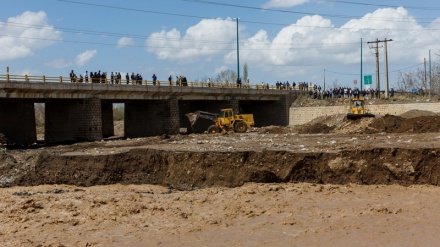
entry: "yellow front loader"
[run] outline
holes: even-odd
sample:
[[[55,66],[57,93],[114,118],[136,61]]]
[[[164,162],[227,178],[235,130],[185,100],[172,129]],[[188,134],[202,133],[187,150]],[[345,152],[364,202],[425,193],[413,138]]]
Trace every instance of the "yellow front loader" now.
[[[347,115],[347,119],[354,120],[366,117],[374,117],[376,116],[366,111],[365,100],[364,98],[352,98],[350,101],[350,109],[348,114]]]
[[[220,133],[221,131],[225,132],[233,130],[238,133],[244,133],[250,128],[254,126],[254,121],[253,114],[236,114],[232,108],[228,108],[222,109],[220,115],[212,113],[202,111],[198,111],[191,113],[186,114],[189,120],[191,128],[194,129],[197,123],[200,118],[211,120],[213,123],[208,127],[207,132],[210,133]]]

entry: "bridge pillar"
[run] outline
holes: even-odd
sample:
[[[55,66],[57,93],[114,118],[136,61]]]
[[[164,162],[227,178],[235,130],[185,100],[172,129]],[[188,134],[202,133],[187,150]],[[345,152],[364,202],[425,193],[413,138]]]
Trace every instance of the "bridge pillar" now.
[[[240,108],[239,100],[235,99],[232,99],[228,101],[228,109],[229,107],[234,109],[234,112],[237,112],[235,113],[239,112]]]
[[[179,127],[180,123],[179,116],[179,109],[178,100],[172,99],[171,100],[153,101],[144,101],[140,102],[138,101],[128,102],[125,104],[124,127],[124,137],[141,137],[168,134],[175,134],[179,133]]]
[[[46,103],[45,116],[45,142],[49,144],[62,142],[79,141],[90,141],[101,140],[103,136],[102,133],[102,127],[101,100],[94,98],[92,99],[63,101],[59,100],[51,101]]]
[[[114,136],[114,129],[113,108],[113,104],[108,102],[101,102],[102,122],[102,131],[103,137],[107,137]]]
[[[276,106],[279,110],[277,111],[278,113],[274,120],[276,124],[276,125],[283,126],[288,126],[289,124],[289,110],[292,103],[293,103],[297,96],[292,94],[290,94],[282,96],[280,100],[276,102]]]
[[[4,134],[8,140],[8,144],[31,145],[37,141],[36,128],[34,102],[21,102],[9,101],[7,102],[0,102],[0,133]]]

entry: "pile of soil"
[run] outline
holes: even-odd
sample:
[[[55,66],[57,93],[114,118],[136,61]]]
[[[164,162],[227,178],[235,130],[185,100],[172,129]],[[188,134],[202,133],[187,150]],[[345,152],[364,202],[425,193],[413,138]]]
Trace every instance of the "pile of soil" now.
[[[389,133],[429,133],[440,132],[440,116],[431,112],[414,110],[403,114],[401,116],[391,115],[388,114],[382,117],[376,118],[362,118],[354,120],[349,120],[340,115],[336,115],[318,118],[305,125],[296,128],[296,132],[300,134],[325,134],[329,133],[344,134],[364,133],[368,134]]]
[[[386,133],[427,133],[440,132],[440,116],[424,116],[409,118],[405,118],[400,116],[388,115],[388,114],[383,117],[377,119],[368,126],[372,128],[367,130],[368,133],[374,132],[371,130],[373,129],[375,133],[385,132]]]
[[[424,116],[435,116],[439,115],[435,113],[430,111],[416,110],[410,110],[400,115],[401,117],[408,118],[412,118]]]

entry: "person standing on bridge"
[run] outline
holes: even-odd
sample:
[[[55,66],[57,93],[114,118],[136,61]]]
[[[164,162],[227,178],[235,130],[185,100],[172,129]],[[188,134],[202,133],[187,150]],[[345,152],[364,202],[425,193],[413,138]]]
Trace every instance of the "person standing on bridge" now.
[[[135,82],[135,77],[134,72],[132,72],[131,77],[132,84],[136,83]]]
[[[120,72],[117,72],[116,79],[116,84],[121,84],[121,77],[122,79]]]
[[[74,70],[71,70],[70,74],[70,78],[72,83],[75,82],[75,75]]]
[[[85,84],[86,83],[88,83],[88,79],[89,75],[88,76],[88,71],[86,71],[84,75]]]
[[[112,71],[110,76],[111,78],[111,84],[114,84],[114,81],[115,77],[113,72]]]
[[[157,77],[154,73],[152,77],[153,81],[153,85],[156,85]]]

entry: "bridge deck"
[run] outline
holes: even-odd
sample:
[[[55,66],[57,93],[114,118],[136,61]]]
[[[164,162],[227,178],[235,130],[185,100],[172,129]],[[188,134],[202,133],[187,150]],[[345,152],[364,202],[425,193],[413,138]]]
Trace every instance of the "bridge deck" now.
[[[0,80],[0,99],[30,99],[34,100],[55,99],[77,99],[98,98],[106,100],[163,100],[170,99],[193,100],[229,100],[233,98],[239,100],[257,100],[261,101],[274,100],[278,100],[283,96],[296,93],[304,93],[307,91],[288,90],[243,88],[231,87],[209,87],[154,85],[109,84],[89,83],[64,83],[44,82],[22,81],[12,81]]]

